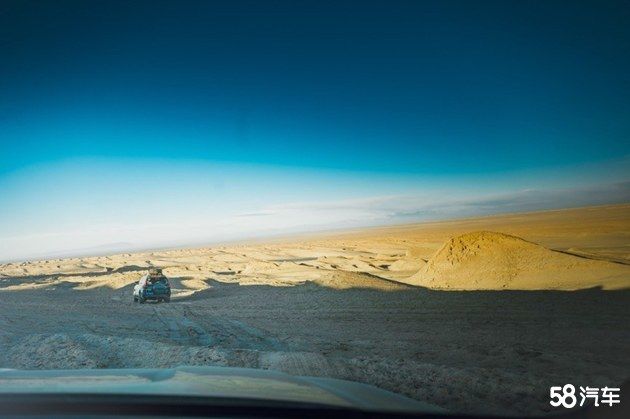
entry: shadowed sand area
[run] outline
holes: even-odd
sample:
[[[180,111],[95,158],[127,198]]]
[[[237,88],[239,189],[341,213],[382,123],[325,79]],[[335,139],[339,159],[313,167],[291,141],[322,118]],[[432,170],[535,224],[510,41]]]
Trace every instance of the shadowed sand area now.
[[[223,365],[275,369],[294,374],[336,377],[364,382],[458,411],[486,413],[537,414],[549,411],[548,386],[569,383],[593,386],[619,385],[630,377],[630,308],[630,204],[369,229],[228,246],[19,263],[0,265],[0,368],[106,368],[190,365]],[[172,280],[174,297],[171,304],[134,304],[130,296],[133,285],[150,265],[160,266]]]

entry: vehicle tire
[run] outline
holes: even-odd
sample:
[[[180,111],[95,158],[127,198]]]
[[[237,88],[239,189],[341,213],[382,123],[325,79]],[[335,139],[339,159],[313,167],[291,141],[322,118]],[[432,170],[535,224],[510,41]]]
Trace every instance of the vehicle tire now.
[[[138,302],[138,298],[134,296],[133,299],[134,303],[137,303]]]
[[[163,300],[163,302],[168,303],[170,303],[170,297],[165,297]]]
[[[146,300],[144,298],[140,297],[139,298],[138,300],[140,304],[146,303],[145,302]]]

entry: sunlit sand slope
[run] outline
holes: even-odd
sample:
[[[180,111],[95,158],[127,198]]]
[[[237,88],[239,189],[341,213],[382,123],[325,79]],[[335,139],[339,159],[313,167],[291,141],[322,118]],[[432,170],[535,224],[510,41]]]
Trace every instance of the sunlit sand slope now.
[[[542,246],[511,235],[493,232],[481,231],[464,234],[448,240],[418,272],[404,281],[412,284],[438,289],[473,290],[574,290],[595,287],[606,289],[620,289],[630,286],[630,266],[618,263],[591,259],[548,249]]]

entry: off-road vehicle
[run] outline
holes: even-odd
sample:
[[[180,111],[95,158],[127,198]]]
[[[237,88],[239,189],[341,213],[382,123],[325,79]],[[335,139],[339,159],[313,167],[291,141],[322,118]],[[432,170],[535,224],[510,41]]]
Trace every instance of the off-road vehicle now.
[[[134,286],[133,295],[134,302],[143,303],[148,300],[153,300],[159,302],[170,302],[171,290],[167,277],[162,273],[162,269],[156,268],[151,268],[148,273],[141,277],[138,283]]]

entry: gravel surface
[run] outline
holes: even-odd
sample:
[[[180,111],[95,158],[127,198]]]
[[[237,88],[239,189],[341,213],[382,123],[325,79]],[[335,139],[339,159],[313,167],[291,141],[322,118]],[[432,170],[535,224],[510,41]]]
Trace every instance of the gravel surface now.
[[[630,292],[585,291],[576,293],[556,292],[442,292],[401,286],[395,290],[355,289],[333,289],[310,283],[288,287],[231,284],[209,280],[209,289],[173,300],[170,304],[134,304],[131,299],[131,288],[79,290],[66,286],[0,293],[0,367],[32,369],[158,367],[185,365],[217,365],[275,369],[298,375],[328,376],[364,382],[461,412],[542,413],[548,410],[548,387],[567,383],[596,386],[621,384],[630,368],[626,350],[630,347]]]

